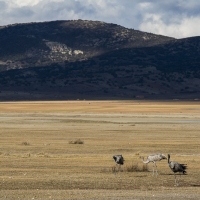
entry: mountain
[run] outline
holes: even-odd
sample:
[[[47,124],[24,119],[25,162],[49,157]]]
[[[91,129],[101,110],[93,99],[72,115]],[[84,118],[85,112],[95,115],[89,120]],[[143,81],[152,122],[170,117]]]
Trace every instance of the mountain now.
[[[72,20],[68,21],[57,21],[37,23],[16,24],[0,27],[0,100],[56,100],[79,99],[134,99],[138,98],[149,99],[196,99],[200,98],[200,37],[195,37],[179,39],[154,34],[126,28],[115,24],[111,24],[97,21],[77,20]]]

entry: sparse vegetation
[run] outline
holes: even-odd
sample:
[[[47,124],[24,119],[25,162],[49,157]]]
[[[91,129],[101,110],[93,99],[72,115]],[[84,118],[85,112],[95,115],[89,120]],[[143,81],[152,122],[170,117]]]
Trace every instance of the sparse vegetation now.
[[[29,146],[30,144],[30,143],[26,141],[21,143],[21,144],[25,146]]]
[[[143,164],[142,166],[137,163],[133,164],[133,162],[131,165],[127,165],[125,168],[126,171],[129,172],[145,172],[149,171],[148,166],[149,165]]]
[[[140,165],[137,163],[133,163],[131,164],[125,165],[120,168],[116,166],[111,167],[111,171],[114,173],[119,172],[149,172],[149,170],[148,165],[144,164]]]
[[[200,177],[199,139],[200,125],[200,101],[194,101],[146,101],[138,99],[134,101],[81,101],[70,101],[4,102],[0,103],[1,124],[0,135],[0,184],[1,188],[0,193],[1,199],[55,199],[60,200],[67,199],[99,199],[160,199],[164,200],[185,199],[198,199],[200,195],[199,181]],[[174,186],[174,176],[166,160],[157,163],[159,176],[152,177],[152,172],[148,170],[139,157],[141,155],[145,156],[155,152],[170,153],[174,160],[188,165],[188,175],[182,176],[179,188]],[[115,164],[112,156],[116,154],[122,154],[125,160],[122,172],[113,173],[112,168]],[[78,139],[86,141],[84,145],[68,144],[70,139],[74,141]],[[22,146],[22,142],[30,142],[31,146]],[[148,163],[148,168],[152,171],[152,163]]]
[[[145,94],[145,99],[162,98],[172,99],[177,97],[183,99],[190,99],[199,95],[199,90],[197,90],[195,85],[200,83],[199,67],[200,63],[199,50],[197,46],[200,37],[187,38],[180,40],[168,37],[125,28],[121,26],[95,21],[79,20],[69,21],[58,21],[38,23],[33,23],[9,25],[0,29],[0,60],[1,64],[0,79],[0,87],[9,91],[10,95],[1,92],[0,100],[21,100],[72,99],[89,97],[91,99],[131,99],[139,93]],[[16,95],[15,91],[33,92],[31,96],[23,95]],[[38,88],[35,92],[33,87]]]
[[[75,139],[77,140],[73,140],[69,141],[69,144],[84,144],[84,141],[80,139]]]

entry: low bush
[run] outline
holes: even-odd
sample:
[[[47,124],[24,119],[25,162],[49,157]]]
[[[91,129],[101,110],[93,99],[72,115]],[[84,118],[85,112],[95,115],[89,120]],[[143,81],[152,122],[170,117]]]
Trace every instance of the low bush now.
[[[31,144],[28,142],[22,142],[21,144],[25,146],[27,146]]]
[[[137,163],[135,164],[134,164],[126,166],[126,171],[129,172],[145,172],[149,171],[148,166],[145,164],[141,165],[143,166],[138,165],[138,163]]]
[[[69,144],[85,144],[83,143],[85,142],[80,139],[76,139],[78,140],[70,141],[69,140]]]

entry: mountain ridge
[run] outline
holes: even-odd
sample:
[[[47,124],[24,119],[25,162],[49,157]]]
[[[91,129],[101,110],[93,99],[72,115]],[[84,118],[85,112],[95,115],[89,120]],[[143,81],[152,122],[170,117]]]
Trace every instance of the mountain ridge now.
[[[200,94],[199,88],[200,84],[200,72],[199,68],[200,60],[200,36],[180,39],[149,33],[127,28],[114,24],[96,21],[82,20],[59,21],[34,23],[18,24],[0,27],[0,88],[1,86],[0,100],[20,100],[27,99],[29,100],[52,99],[134,99],[140,97],[146,99],[198,99]]]

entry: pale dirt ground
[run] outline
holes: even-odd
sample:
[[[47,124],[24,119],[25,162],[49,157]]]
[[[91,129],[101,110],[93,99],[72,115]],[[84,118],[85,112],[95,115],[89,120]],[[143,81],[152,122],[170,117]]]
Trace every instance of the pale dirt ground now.
[[[170,102],[132,101],[64,101],[60,102],[20,102],[0,103],[0,199],[99,199],[200,199],[200,151],[199,147],[200,139],[200,102],[180,102],[176,101]],[[139,157],[162,151],[166,155],[171,153],[171,159],[188,165],[188,174],[181,177],[179,187],[174,187],[174,177],[165,160],[157,163],[159,174],[156,178],[152,176],[152,163],[148,165],[149,171],[139,171],[128,172],[127,168],[132,165],[137,165],[141,170],[143,165]],[[126,160],[122,172],[113,173],[114,162],[112,158],[113,154],[122,154]],[[77,139],[81,139],[85,144],[68,144]]]

